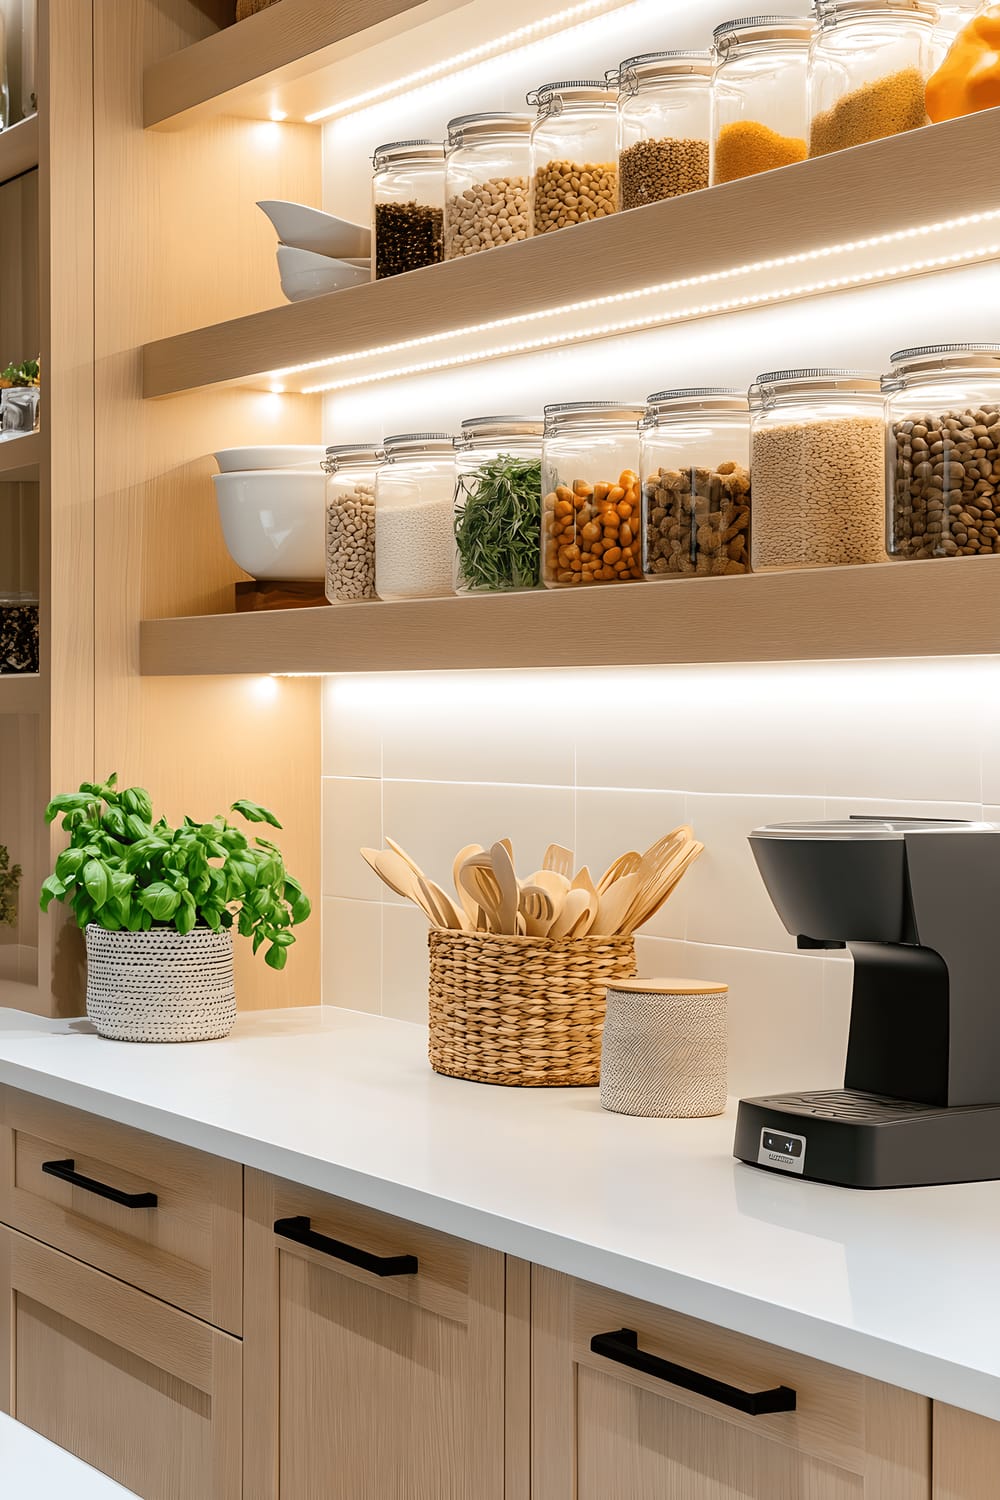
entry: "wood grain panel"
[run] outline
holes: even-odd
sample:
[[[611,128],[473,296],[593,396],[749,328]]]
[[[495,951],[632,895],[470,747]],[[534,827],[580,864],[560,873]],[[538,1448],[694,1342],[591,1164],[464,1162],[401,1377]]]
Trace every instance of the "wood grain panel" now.
[[[1000,208],[1000,187],[953,170],[955,160],[989,154],[1000,128],[1000,110],[993,110],[580,225],[569,231],[525,241],[497,256],[471,256],[170,338],[147,345],[143,353],[145,395],[154,396],[218,382],[253,378],[272,370],[453,331],[495,319],[540,313],[565,303],[638,290],[670,280],[698,276],[931,222],[914,202],[910,186],[915,173],[931,174],[935,182],[933,221]],[[520,336],[509,331],[499,341]],[[436,356],[449,346],[435,345]]]
[[[0,185],[39,166],[39,118],[37,114],[15,124],[0,134]]]
[[[531,1267],[529,1263],[511,1256],[506,1256],[505,1344],[505,1479],[504,1500],[531,1500]]]
[[[933,1500],[996,1500],[1000,1471],[1000,1423],[935,1401],[933,1411]]]
[[[691,579],[532,593],[143,621],[140,663],[145,674],[336,673],[414,670],[642,665],[992,654],[1000,651],[1000,557],[938,560],[759,574],[742,578]]]
[[[242,1329],[242,1168],[238,1165],[10,1088],[0,1092],[0,1127],[9,1136],[0,1160],[0,1220],[103,1271],[237,1335]],[[159,1200],[156,1208],[133,1210],[70,1185],[42,1171],[43,1161],[73,1159],[76,1171],[127,1192],[155,1192]]]
[[[252,1172],[247,1172],[246,1294],[245,1493],[249,1500],[316,1500],[336,1474],[338,1491],[352,1500],[504,1500],[504,1283],[503,1256]],[[381,1253],[416,1253],[420,1268],[415,1276],[382,1279],[273,1235],[274,1219],[296,1213],[308,1213],[319,1231]]]
[[[239,1341],[26,1237],[5,1229],[0,1263],[10,1260],[1,1294],[0,1334],[7,1333],[12,1377],[11,1415],[149,1500],[239,1500],[241,1492],[240,1401],[242,1349]]]
[[[14,482],[37,482],[42,455],[44,439],[41,432],[23,435],[0,443],[0,481],[5,483]]]

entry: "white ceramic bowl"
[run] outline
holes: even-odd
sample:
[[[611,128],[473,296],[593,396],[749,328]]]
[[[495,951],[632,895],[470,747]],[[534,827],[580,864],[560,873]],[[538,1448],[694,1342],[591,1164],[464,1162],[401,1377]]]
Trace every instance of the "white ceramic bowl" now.
[[[302,249],[280,245],[276,251],[282,290],[288,300],[294,302],[320,296],[354,285],[366,283],[371,279],[370,262],[357,265]]]
[[[321,581],[325,574],[324,506],[326,475],[320,470],[313,472],[290,469],[262,470],[224,473],[212,476],[226,545],[235,563],[257,580]]]
[[[350,222],[305,205],[279,200],[264,200],[257,204],[272,222],[281,244],[336,258],[355,257],[367,257],[371,255],[371,233],[368,227]]]
[[[326,451],[323,446],[311,445],[273,445],[269,446],[237,447],[220,450],[213,455],[221,473],[227,473],[254,470],[295,469],[315,470],[324,459]]]

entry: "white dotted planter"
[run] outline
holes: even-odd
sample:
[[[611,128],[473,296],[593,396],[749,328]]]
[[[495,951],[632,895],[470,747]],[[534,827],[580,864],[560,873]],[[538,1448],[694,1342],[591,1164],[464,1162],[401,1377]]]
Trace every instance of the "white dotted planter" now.
[[[610,1111],[644,1117],[692,1118],[719,1114],[725,1109],[727,1089],[727,985],[708,982],[635,978],[616,982],[608,988],[606,1017],[602,1041],[600,1093],[602,1107]]]
[[[172,929],[155,929],[144,933],[110,932],[92,924],[85,929],[88,962],[87,1013],[99,1034],[110,1039],[137,1042],[178,1042],[217,1039],[228,1034],[236,1020],[232,933],[198,929],[184,936]]]

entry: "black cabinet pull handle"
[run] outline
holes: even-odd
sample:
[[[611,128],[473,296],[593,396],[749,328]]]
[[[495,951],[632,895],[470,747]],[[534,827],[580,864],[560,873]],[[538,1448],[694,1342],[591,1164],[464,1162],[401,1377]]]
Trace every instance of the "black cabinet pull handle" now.
[[[150,1192],[129,1193],[76,1172],[74,1159],[43,1162],[41,1170],[74,1186],[128,1208],[155,1208],[158,1203],[157,1194]]]
[[[796,1410],[796,1391],[785,1386],[759,1392],[748,1392],[639,1349],[637,1331],[624,1329],[597,1335],[592,1338],[590,1347],[593,1352],[613,1361],[705,1397],[752,1416]]]
[[[379,1277],[412,1275],[418,1272],[418,1259],[412,1255],[380,1256],[324,1235],[312,1229],[308,1215],[276,1220],[273,1227],[275,1234],[355,1266]]]

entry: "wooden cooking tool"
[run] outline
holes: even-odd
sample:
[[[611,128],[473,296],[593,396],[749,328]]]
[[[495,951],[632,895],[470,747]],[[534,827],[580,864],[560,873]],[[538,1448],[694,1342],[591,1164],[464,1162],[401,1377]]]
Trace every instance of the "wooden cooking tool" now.
[[[543,869],[563,875],[567,881],[571,881],[573,874],[573,851],[556,844],[551,844],[547,847],[543,860]]]
[[[410,866],[394,850],[361,849],[362,856],[388,887],[403,898],[411,901],[423,910],[431,922],[437,925],[437,919],[434,909],[427,901]]]
[[[549,870],[542,869],[537,871],[529,878],[530,882],[544,890],[549,896],[553,905],[553,921],[558,917],[570,888],[569,880],[564,876]]]
[[[622,925],[640,886],[640,874],[634,873],[613,881],[609,888],[599,895],[598,911],[590,929],[593,935],[612,935],[621,930]]]
[[[585,891],[586,904],[572,923],[566,935],[570,938],[579,938],[587,935],[592,929],[592,925],[598,911],[599,898],[594,894]]]
[[[488,854],[484,852],[470,856],[465,860],[459,871],[459,880],[485,914],[487,930],[497,933],[502,931],[501,907],[502,899],[500,888]]]
[[[418,879],[418,886],[427,904],[435,913],[437,919],[436,924],[440,929],[469,930],[469,923],[464,913],[459,911],[444,890],[431,880],[421,875]]]
[[[519,910],[524,921],[526,934],[535,937],[543,937],[547,935],[555,914],[555,909],[551,896],[539,886],[530,884],[523,884],[520,889]]]
[[[598,882],[597,887],[598,893],[603,895],[615,881],[635,873],[639,870],[643,858],[635,851],[628,851],[614,860],[605,871]]]
[[[588,867],[585,864],[577,873],[572,880],[570,889],[584,889],[591,895],[597,895],[597,891]]]
[[[653,891],[647,891],[647,895],[641,908],[636,907],[629,915],[632,930],[645,924],[658,912],[691,864],[697,859],[704,848],[703,844],[693,841],[679,859],[674,862]]]
[[[592,921],[592,899],[587,892],[578,889],[567,894],[561,910],[554,920],[547,935],[552,938],[568,937],[572,930],[586,913]]]
[[[388,849],[392,851],[408,865],[416,878],[428,878],[422,868],[401,846],[392,839],[387,837],[385,841]]]
[[[500,889],[500,909],[501,931],[512,935],[518,932],[519,895],[519,883],[516,875],[507,842],[498,841],[491,846],[490,857],[493,871]]]
[[[478,903],[459,880],[459,871],[462,865],[470,856],[484,852],[480,843],[465,846],[456,856],[452,868],[453,880],[457,894],[470,925],[472,931],[477,930],[481,909]]]

